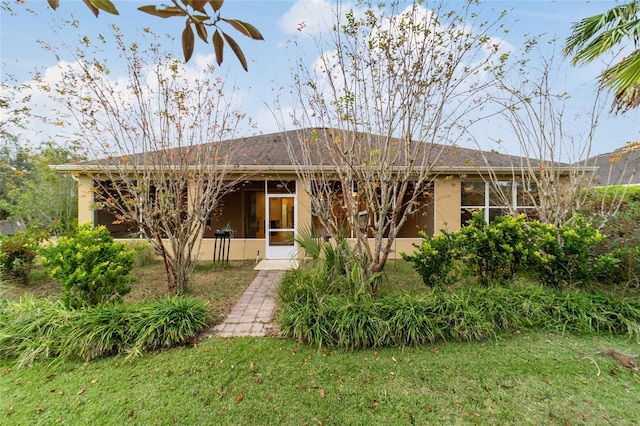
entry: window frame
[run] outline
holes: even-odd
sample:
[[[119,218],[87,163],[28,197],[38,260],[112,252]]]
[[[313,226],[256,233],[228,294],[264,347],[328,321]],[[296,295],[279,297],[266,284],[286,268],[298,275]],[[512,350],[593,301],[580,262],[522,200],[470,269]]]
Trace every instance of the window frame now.
[[[529,193],[538,193],[536,182],[529,181],[525,182],[518,180],[506,180],[490,181],[479,179],[461,180],[461,204],[460,208],[461,220],[461,225],[464,226],[468,220],[468,216],[470,212],[476,211],[482,208],[485,222],[489,223],[494,219],[500,215],[507,214],[511,211],[517,211],[535,209],[536,205],[519,205],[519,195]],[[465,187],[478,183],[482,183],[484,187],[484,205],[467,205],[463,204]],[[509,184],[509,195],[510,201],[508,205],[498,202],[490,196],[499,192],[495,188],[502,184]],[[524,185],[529,185],[528,191],[520,191],[520,187]],[[536,189],[529,189],[533,186]]]

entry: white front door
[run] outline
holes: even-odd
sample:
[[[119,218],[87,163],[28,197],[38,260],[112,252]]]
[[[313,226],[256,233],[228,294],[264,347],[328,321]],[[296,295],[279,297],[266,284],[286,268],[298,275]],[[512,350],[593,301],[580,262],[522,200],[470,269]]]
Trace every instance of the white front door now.
[[[295,208],[296,198],[294,194],[268,194],[266,206],[266,259],[290,259],[296,256],[297,250],[294,240],[297,209]]]

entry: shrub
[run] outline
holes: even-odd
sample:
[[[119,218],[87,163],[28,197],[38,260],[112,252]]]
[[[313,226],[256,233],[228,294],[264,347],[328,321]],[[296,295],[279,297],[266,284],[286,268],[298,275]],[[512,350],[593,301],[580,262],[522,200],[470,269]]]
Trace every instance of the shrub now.
[[[43,265],[50,267],[50,276],[61,283],[66,305],[73,308],[89,305],[94,305],[119,299],[130,291],[129,283],[136,279],[129,273],[133,265],[134,249],[129,249],[123,244],[114,242],[108,230],[102,226],[94,228],[87,226],[81,226],[74,237],[61,237],[57,245],[42,250],[43,258]]]
[[[28,284],[33,266],[34,260],[38,253],[38,246],[45,236],[43,231],[28,230],[19,232],[10,236],[5,236],[0,239],[0,273],[5,280],[14,280],[23,285]]]
[[[457,260],[466,265],[484,286],[493,283],[506,283],[512,280],[517,273],[532,271],[543,284],[556,288],[589,283],[599,279],[622,279],[626,282],[637,280],[640,257],[640,241],[633,240],[635,244],[631,245],[618,244],[621,248],[613,251],[603,248],[605,236],[581,216],[575,216],[572,221],[560,227],[535,221],[527,221],[525,216],[499,216],[490,225],[485,222],[481,213],[474,213],[470,224],[451,234],[444,233],[433,238],[422,234],[423,242],[412,255],[402,254],[404,259],[412,262],[426,285],[433,287],[451,280],[450,274]]]
[[[636,288],[640,288],[640,245],[633,247],[625,247],[614,250],[609,254],[618,260],[616,267],[612,269],[603,277],[614,283],[623,284],[627,286],[635,286]]]
[[[589,215],[599,228],[607,237],[594,247],[594,251],[599,254],[612,254],[619,262],[617,266],[606,271],[605,275],[598,277],[617,285],[634,286],[640,287],[640,186],[623,187],[619,186],[609,186],[589,189],[587,201],[584,207],[585,215]],[[602,203],[606,206],[616,202],[622,193],[624,196],[623,201],[616,214],[604,220],[600,215]]]
[[[40,360],[67,357],[89,360],[115,354],[135,355],[143,351],[167,348],[185,343],[196,337],[208,324],[209,318],[206,302],[199,299],[184,297],[172,297],[148,303],[124,304],[105,304],[77,309],[70,309],[60,302],[25,297],[18,302],[7,302],[0,314],[3,320],[0,324],[0,356],[15,358],[20,366]]]
[[[473,269],[480,282],[485,285],[492,283],[503,283],[513,278],[515,274],[525,269],[533,250],[531,228],[526,220],[526,215],[512,216],[506,215],[497,217],[489,225],[485,222],[482,212],[475,212],[469,224],[458,231],[462,256]]]
[[[557,228],[550,225],[533,222],[535,238],[534,242],[536,249],[531,258],[533,267],[542,283],[556,288],[590,282],[607,271],[616,267],[618,260],[611,254],[600,255],[593,248],[604,239],[604,235],[591,225],[586,222],[581,216],[574,216],[573,221]]]
[[[357,259],[356,255],[350,246],[346,237],[341,237],[336,241],[336,245],[334,246],[329,243],[322,244],[322,256],[318,260],[324,264],[327,274],[327,280],[334,280],[346,275],[350,264]]]
[[[454,279],[451,275],[455,265],[455,261],[458,255],[456,243],[456,234],[449,233],[442,231],[442,233],[432,237],[421,231],[419,234],[423,241],[419,244],[412,244],[417,250],[412,254],[400,253],[403,259],[413,263],[414,268],[422,278],[423,283],[429,287],[435,287],[443,284],[447,284]]]
[[[282,306],[278,318],[281,333],[300,342],[323,346],[338,346],[352,349],[388,345],[415,345],[427,342],[446,341],[473,341],[487,339],[505,332],[536,330],[568,331],[580,334],[606,333],[623,334],[636,338],[640,336],[640,299],[611,296],[600,292],[589,292],[577,289],[562,291],[541,287],[512,288],[471,286],[445,291],[433,288],[431,292],[418,297],[409,295],[374,298],[357,303],[342,296],[328,296],[317,299],[312,303],[293,301]]]
[[[597,253],[610,253],[620,261],[616,269],[611,270],[607,277],[612,282],[622,284],[640,286],[640,202],[636,201],[635,203],[629,203],[616,214],[603,224],[602,231],[608,236],[595,248]]]

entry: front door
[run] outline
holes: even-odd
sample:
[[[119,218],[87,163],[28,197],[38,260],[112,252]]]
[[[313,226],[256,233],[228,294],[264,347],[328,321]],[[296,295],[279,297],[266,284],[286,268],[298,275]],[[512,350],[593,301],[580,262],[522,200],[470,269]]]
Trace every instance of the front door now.
[[[267,194],[266,231],[266,259],[290,259],[296,256],[297,251],[294,239],[295,233],[296,213],[295,204],[296,200],[294,194]]]

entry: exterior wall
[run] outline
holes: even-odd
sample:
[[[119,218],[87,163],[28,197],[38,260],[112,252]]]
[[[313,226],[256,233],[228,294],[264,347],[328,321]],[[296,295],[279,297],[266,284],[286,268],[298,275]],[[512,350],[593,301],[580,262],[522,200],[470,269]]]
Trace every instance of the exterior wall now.
[[[93,211],[90,206],[93,202],[93,179],[86,175],[81,175],[77,177],[78,187],[78,224],[81,225],[87,223],[94,223],[93,216]]]
[[[444,228],[448,231],[454,231],[460,228],[460,178],[456,176],[449,176],[436,179],[435,185],[434,214],[433,220],[435,233]],[[266,242],[264,238],[241,238],[237,236],[231,238],[229,248],[229,260],[261,259],[265,257]],[[79,176],[78,181],[78,217],[79,223],[93,223],[94,212],[91,208],[93,197],[92,179],[87,176]],[[297,188],[297,229],[311,227],[311,213],[310,196],[298,181]],[[393,252],[389,255],[389,259],[400,259],[401,252],[412,253],[415,249],[412,244],[421,242],[416,233],[416,238],[397,238],[394,244]],[[213,257],[215,240],[211,238],[205,238],[202,243],[199,255],[203,261],[211,261]],[[236,229],[242,229],[241,215],[227,213],[219,222],[226,224],[228,222]],[[241,207],[242,199],[230,199],[226,204]],[[293,180],[295,176],[270,176],[266,179],[275,178],[286,180]],[[142,240],[130,239],[121,241],[139,242]],[[298,258],[304,256],[303,252],[298,250]]]
[[[304,189],[302,184],[299,181],[296,183],[297,187],[297,207],[298,211],[297,216],[297,222],[296,229],[311,229],[312,225],[311,202],[310,198],[310,194]],[[304,258],[304,251],[299,249],[298,250],[298,258]]]
[[[435,232],[438,233],[443,229],[449,232],[453,232],[461,228],[461,216],[460,212],[461,204],[460,176],[447,176],[437,178],[435,184]]]
[[[263,259],[265,251],[265,239],[256,239],[230,238],[229,243],[229,260]],[[215,239],[211,238],[203,239],[199,255],[199,259],[202,261],[213,261]],[[219,256],[219,247],[220,241],[217,242],[217,251],[216,256]]]

